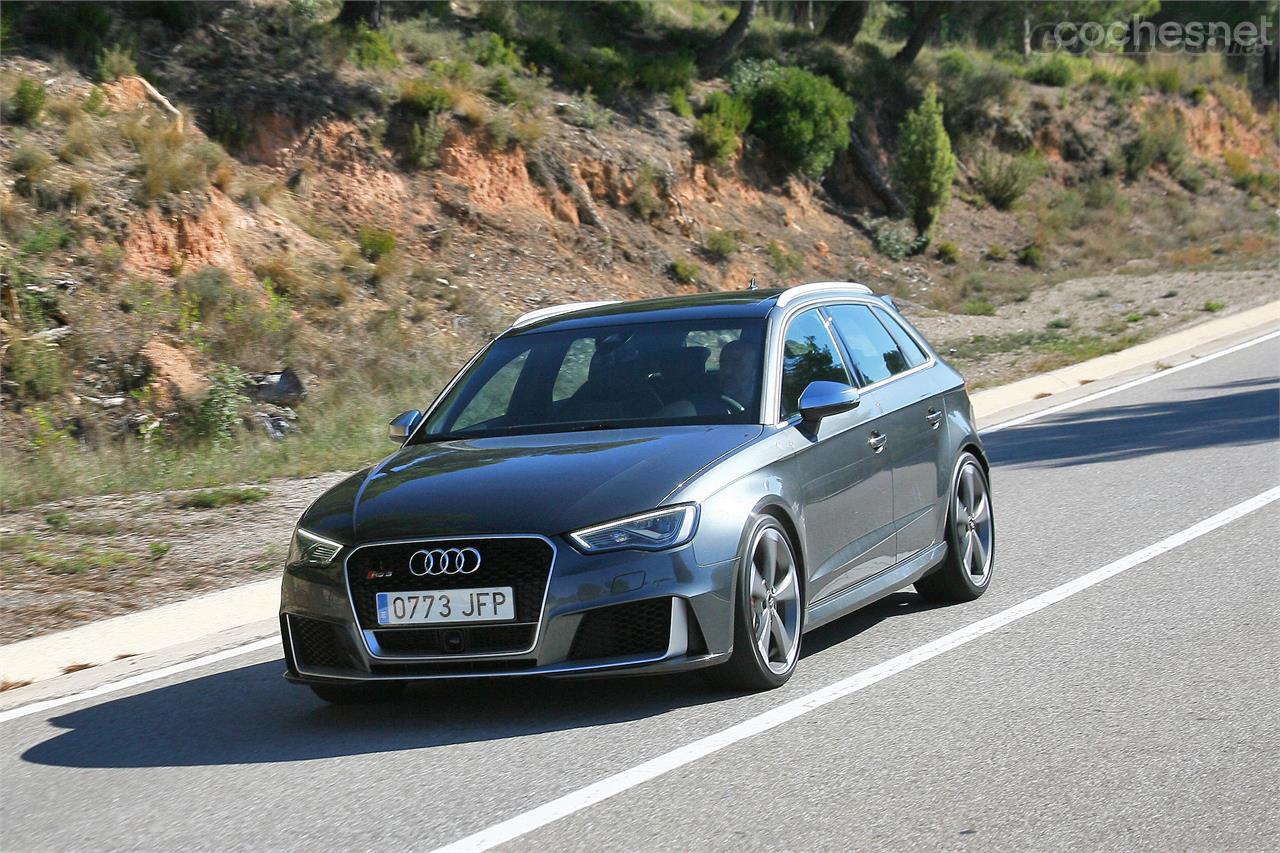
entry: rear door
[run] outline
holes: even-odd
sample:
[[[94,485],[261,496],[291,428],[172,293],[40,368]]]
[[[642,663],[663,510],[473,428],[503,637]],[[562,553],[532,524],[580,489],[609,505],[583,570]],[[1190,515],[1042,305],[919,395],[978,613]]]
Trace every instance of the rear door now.
[[[821,600],[891,566],[897,557],[894,530],[892,473],[889,454],[879,444],[881,408],[875,394],[869,394],[853,410],[824,418],[815,433],[801,435],[801,449],[795,458],[798,480],[802,484],[803,512],[810,582],[808,593],[810,602]],[[792,319],[785,334],[780,418],[799,426],[798,399],[811,381],[822,380],[854,384],[824,315],[817,308],[802,312]]]
[[[938,505],[939,461],[944,408],[940,393],[928,368],[930,358],[888,312],[866,303],[832,305],[826,309],[861,381],[877,395],[884,412],[881,418],[893,469],[894,521],[896,532],[896,561],[902,561],[933,544],[938,526],[936,515]]]

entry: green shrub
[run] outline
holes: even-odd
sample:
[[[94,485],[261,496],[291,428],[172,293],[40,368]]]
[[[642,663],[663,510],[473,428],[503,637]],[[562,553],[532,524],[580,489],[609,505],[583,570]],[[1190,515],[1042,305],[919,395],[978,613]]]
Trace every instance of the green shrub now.
[[[391,69],[399,66],[400,61],[390,43],[382,32],[370,29],[362,22],[352,36],[351,58],[357,66],[365,70]]]
[[[486,67],[498,66],[502,67],[517,68],[521,65],[521,59],[515,48],[507,43],[501,35],[489,32],[476,35],[470,42],[471,51],[477,63]]]
[[[944,52],[937,60],[939,96],[944,108],[945,124],[952,136],[977,130],[985,125],[993,106],[1007,102],[1014,90],[1015,77],[1009,69],[995,62],[976,62],[967,51],[957,49]]]
[[[1006,155],[993,148],[988,147],[981,150],[974,160],[972,179],[974,187],[987,201],[999,210],[1009,210],[1024,195],[1041,171],[1041,162],[1033,155],[1026,154],[1017,156]]]
[[[694,142],[701,150],[704,157],[722,165],[727,165],[737,153],[741,142],[741,135],[750,124],[752,115],[750,107],[740,98],[721,92],[711,92],[704,101],[703,111],[696,124],[693,136]]]
[[[746,101],[751,113],[750,129],[785,167],[816,177],[826,171],[837,153],[848,146],[850,139],[849,124],[854,116],[854,105],[851,99],[833,85],[830,80],[793,66],[772,66],[750,82],[735,82],[734,92]]]
[[[694,113],[693,108],[688,99],[688,90],[683,87],[676,87],[671,90],[669,94],[672,112],[683,118],[688,118],[692,117]]]
[[[177,280],[177,291],[184,301],[196,306],[200,316],[205,318],[214,316],[217,309],[228,299],[233,285],[228,274],[217,266],[207,265],[194,272],[183,275]]]
[[[651,93],[669,91],[678,88],[688,88],[697,77],[697,67],[694,58],[686,53],[677,55],[657,56],[641,61],[635,70],[637,85],[641,91]]]
[[[454,104],[454,97],[449,90],[426,79],[415,79],[402,83],[397,104],[403,111],[420,116],[428,116],[451,109]]]
[[[678,259],[673,261],[670,267],[670,273],[674,280],[682,284],[690,285],[697,284],[701,277],[701,270],[694,262],[683,259]]]
[[[1237,149],[1229,149],[1223,153],[1224,164],[1233,183],[1239,186],[1244,185],[1252,173],[1252,164],[1247,154]]]
[[[111,82],[126,76],[137,76],[137,70],[132,50],[125,46],[118,44],[102,50],[97,57],[96,64],[97,79],[102,82]]]
[[[662,209],[663,205],[658,193],[657,180],[657,173],[653,166],[647,163],[642,163],[638,170],[635,184],[632,190],[630,200],[630,206],[633,212],[644,221],[648,221]]]
[[[1113,179],[1097,178],[1085,184],[1083,191],[1083,201],[1088,208],[1096,210],[1113,209],[1122,212],[1127,209],[1127,203],[1121,193],[1119,184]]]
[[[394,251],[396,247],[396,237],[392,231],[373,227],[362,227],[357,234],[361,255],[370,261],[376,261]]]
[[[13,336],[9,344],[6,378],[16,386],[16,396],[28,400],[47,400],[59,395],[68,385],[68,372],[63,358],[57,347],[47,345],[42,341]]]
[[[27,257],[46,255],[56,249],[66,247],[71,241],[71,233],[59,222],[45,223],[19,245],[19,255]]]
[[[86,113],[100,117],[107,115],[110,111],[110,107],[106,102],[106,98],[104,92],[101,87],[95,86],[90,92],[83,103],[82,108]]]
[[[800,252],[791,250],[777,240],[772,240],[767,248],[771,266],[780,275],[798,272],[804,265],[804,255]]]
[[[11,167],[19,177],[14,186],[18,192],[29,197],[34,197],[42,185],[54,159],[42,150],[26,145],[20,145],[14,152],[10,161]]]
[[[1127,173],[1132,179],[1140,176],[1157,163],[1164,164],[1171,174],[1176,172],[1182,165],[1187,155],[1183,119],[1180,112],[1171,108],[1157,107],[1147,112],[1138,136],[1125,145],[1124,152]]]
[[[1008,254],[1004,248],[997,244],[992,244],[988,246],[985,254],[985,258],[992,261],[1002,261],[1007,260]]]
[[[1209,87],[1202,83],[1192,87],[1189,94],[1195,104],[1203,104],[1207,101],[1209,93]]]
[[[1171,95],[1179,94],[1182,90],[1183,83],[1180,68],[1174,64],[1150,71],[1151,81],[1160,92]]]
[[[1043,268],[1045,261],[1043,250],[1034,243],[1025,247],[1018,252],[1017,257],[1018,262],[1022,265],[1037,269]]]
[[[1070,85],[1073,79],[1073,71],[1070,61],[1064,56],[1060,54],[1055,54],[1029,69],[1025,74],[1025,79],[1034,84],[1056,87],[1064,87]]]
[[[7,111],[9,120],[17,124],[30,125],[36,124],[47,100],[47,92],[43,84],[27,76],[23,76],[19,80]]]
[[[1174,176],[1178,183],[1190,193],[1197,194],[1203,190],[1206,180],[1204,173],[1197,167],[1185,162],[1176,172]]]
[[[910,225],[903,221],[884,218],[875,220],[869,224],[873,244],[878,252],[893,260],[902,260],[915,250],[917,242]]]
[[[1225,302],[1214,300],[1208,300],[1203,304],[1202,309],[1204,312],[1215,313],[1222,310],[1227,306]]]
[[[240,424],[240,409],[245,399],[241,393],[249,378],[238,368],[228,365],[219,365],[210,374],[210,387],[194,414],[188,427],[195,438],[209,441],[217,446],[228,444],[234,437]]]
[[[495,100],[506,105],[514,105],[519,99],[519,93],[508,74],[504,72],[495,76],[488,90],[488,94]]]
[[[896,178],[908,204],[914,224],[921,235],[926,235],[950,200],[950,187],[956,171],[956,163],[943,122],[943,112],[937,98],[937,88],[932,84],[927,88],[923,101],[906,116],[900,128],[898,153],[895,171]]]
[[[994,305],[985,300],[979,299],[975,299],[964,302],[960,307],[960,313],[967,315],[978,316],[993,316],[996,312]]]
[[[943,241],[937,247],[936,252],[936,256],[938,260],[946,264],[953,265],[959,261],[961,253],[959,248],[954,242],[948,241]]]
[[[738,251],[738,240],[734,232],[727,230],[712,230],[705,235],[703,249],[713,258],[718,261],[726,260]]]
[[[416,122],[410,127],[405,147],[405,160],[411,166],[422,169],[429,169],[439,165],[440,161],[439,152],[447,131],[447,123],[442,116],[436,115],[422,122]]]

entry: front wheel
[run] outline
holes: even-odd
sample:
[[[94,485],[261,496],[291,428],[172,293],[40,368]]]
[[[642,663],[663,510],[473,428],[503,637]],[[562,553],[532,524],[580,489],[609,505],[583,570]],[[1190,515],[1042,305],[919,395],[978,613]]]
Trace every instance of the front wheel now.
[[[946,527],[947,554],[943,563],[934,572],[915,582],[916,590],[927,599],[940,602],[963,602],[975,600],[983,594],[989,586],[994,567],[995,529],[992,504],[987,476],[977,458],[968,452],[961,455],[950,497]]]
[[[775,519],[766,516],[756,521],[740,564],[734,618],[734,649],[731,660],[711,672],[716,681],[736,689],[761,690],[776,688],[786,683],[793,673],[799,656],[803,625],[803,600],[799,565],[788,535]]]
[[[313,683],[308,685],[318,698],[332,704],[345,705],[374,703],[388,701],[401,695],[407,686],[405,682],[390,681],[386,682],[377,681],[357,684],[323,684]]]

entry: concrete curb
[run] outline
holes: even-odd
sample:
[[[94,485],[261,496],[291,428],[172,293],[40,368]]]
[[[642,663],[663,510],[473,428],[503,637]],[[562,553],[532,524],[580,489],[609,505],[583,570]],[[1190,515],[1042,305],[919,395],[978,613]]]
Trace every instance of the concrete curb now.
[[[119,668],[118,659],[151,655],[180,646],[192,649],[202,639],[233,631],[242,639],[253,639],[247,635],[268,636],[274,628],[279,600],[279,580],[258,582],[0,647],[0,682],[42,682],[61,676],[66,680],[77,680],[75,675],[64,675],[67,668],[88,665],[105,670]],[[1043,400],[1051,395],[1055,404],[1076,392],[1081,396],[1097,389],[1093,382],[1145,373],[1161,362],[1185,361],[1226,345],[1226,338],[1242,339],[1266,332],[1268,326],[1280,326],[1280,300],[1254,309],[1208,321],[1133,348],[971,395],[976,415],[987,425],[995,422],[997,414],[1014,414],[1051,405]]]
[[[124,658],[145,655],[245,625],[267,621],[269,626],[274,626],[279,605],[280,580],[272,579],[231,588],[128,615],[111,618],[0,647],[0,680],[11,682],[36,682],[63,675],[68,667],[96,666]]]
[[[997,413],[1139,369],[1148,369],[1163,361],[1201,349],[1198,355],[1208,354],[1205,345],[1256,330],[1261,332],[1273,324],[1280,324],[1280,300],[1227,316],[1213,319],[1121,351],[1027,378],[1010,384],[973,393],[971,397],[976,417],[986,421]]]

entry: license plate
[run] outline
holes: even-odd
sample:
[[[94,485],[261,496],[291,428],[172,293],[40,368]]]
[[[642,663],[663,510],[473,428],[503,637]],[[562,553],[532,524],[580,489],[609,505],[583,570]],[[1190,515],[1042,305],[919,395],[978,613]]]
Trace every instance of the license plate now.
[[[515,616],[513,589],[509,587],[492,587],[427,591],[382,592],[376,594],[377,620],[379,625],[417,625],[468,622],[513,620]]]

